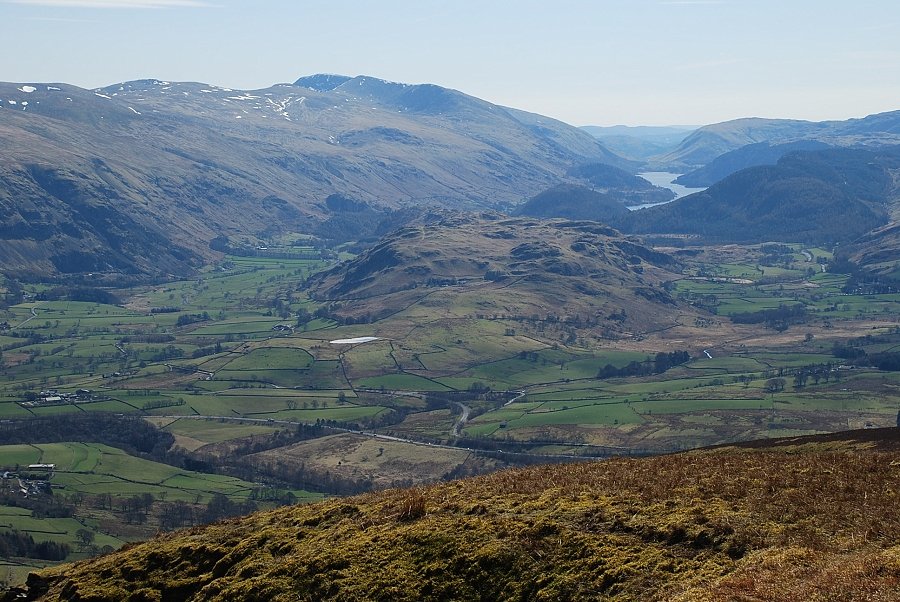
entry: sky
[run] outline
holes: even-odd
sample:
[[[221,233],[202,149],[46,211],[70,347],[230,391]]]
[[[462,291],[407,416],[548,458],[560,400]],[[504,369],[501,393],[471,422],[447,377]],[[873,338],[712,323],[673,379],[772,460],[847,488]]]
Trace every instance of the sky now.
[[[900,108],[900,0],[339,0],[0,0],[0,80],[23,83],[62,82],[92,88],[143,78],[200,82],[240,89],[259,89],[315,73],[366,75],[407,83],[434,83],[497,103],[551,116],[574,125],[701,125],[743,117],[771,117],[815,120],[846,119]]]

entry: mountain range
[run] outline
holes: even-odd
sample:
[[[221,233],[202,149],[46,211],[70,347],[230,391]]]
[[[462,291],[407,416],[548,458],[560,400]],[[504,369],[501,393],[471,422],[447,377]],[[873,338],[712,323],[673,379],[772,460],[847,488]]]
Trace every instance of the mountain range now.
[[[674,150],[687,135],[696,130],[698,126],[619,126],[582,126],[582,129],[595,137],[609,149],[621,156],[640,161],[646,161],[654,157]]]
[[[440,205],[469,210],[519,202],[558,182],[572,166],[590,161],[625,166],[633,165],[608,151],[591,135],[556,120],[500,106],[439,86],[399,84],[373,78],[319,75],[257,91],[239,91],[205,84],[139,80],[90,91],[65,84],[0,84],[0,256],[6,272],[23,278],[36,272],[48,277],[87,272],[137,278],[183,275],[213,255],[207,245],[214,237],[241,233],[261,237],[288,230],[312,232],[331,215],[323,201],[337,193],[380,207]]]
[[[830,146],[817,140],[801,140],[780,144],[772,144],[768,142],[761,142],[747,145],[721,155],[717,157],[702,167],[678,177],[674,182],[687,187],[696,188],[708,187],[736,172],[746,168],[761,165],[775,165],[781,157],[791,152],[826,149]]]
[[[95,284],[115,284],[185,276],[217,255],[210,243],[234,237],[262,241],[284,232],[304,232],[330,241],[373,240],[435,208],[505,211],[604,221],[629,233],[683,233],[718,241],[787,240],[846,242],[889,223],[891,190],[882,187],[879,200],[871,196],[871,184],[894,172],[884,153],[876,162],[883,171],[867,182],[860,156],[831,155],[825,172],[794,155],[798,150],[848,146],[872,153],[890,143],[900,143],[900,110],[838,123],[745,118],[692,130],[677,148],[643,163],[617,156],[586,131],[546,117],[504,107],[435,84],[409,85],[372,78],[320,74],[256,91],[241,91],[205,84],[142,79],[90,91],[66,84],[0,84],[0,260],[5,274],[21,279],[88,279]],[[607,201],[634,205],[665,201],[672,195],[632,175],[647,165],[675,169],[700,166],[682,181],[714,186],[701,195],[631,216]],[[671,139],[685,129],[630,129],[627,136]],[[592,187],[595,194],[553,205],[572,184]],[[837,163],[845,159],[858,168],[842,183]],[[599,195],[605,195],[603,212],[596,213]],[[594,134],[622,135],[621,127]],[[551,196],[540,194],[564,183]]]
[[[893,111],[850,120],[817,122],[782,119],[745,118],[704,126],[691,133],[672,151],[654,157],[648,161],[672,171],[686,172],[708,164],[719,156],[748,145],[764,142],[774,145],[803,140],[815,140],[831,146],[851,147],[858,146],[880,146],[900,143],[900,111]]]

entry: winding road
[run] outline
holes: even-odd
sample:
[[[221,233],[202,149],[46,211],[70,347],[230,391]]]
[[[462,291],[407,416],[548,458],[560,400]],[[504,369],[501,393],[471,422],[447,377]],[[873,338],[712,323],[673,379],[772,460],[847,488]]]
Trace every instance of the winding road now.
[[[461,411],[461,414],[451,430],[451,436],[458,438],[462,429],[465,425],[471,412],[471,408],[460,402],[453,402],[453,404],[459,407]]]
[[[36,308],[36,306],[31,308],[31,313],[32,315],[21,323],[16,326],[13,327],[13,329],[17,329],[22,327],[29,322],[37,317]]]

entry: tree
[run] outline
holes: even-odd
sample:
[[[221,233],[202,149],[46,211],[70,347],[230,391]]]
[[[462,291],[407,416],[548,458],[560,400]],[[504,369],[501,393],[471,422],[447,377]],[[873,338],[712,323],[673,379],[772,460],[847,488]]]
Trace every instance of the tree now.
[[[765,391],[770,393],[774,393],[783,391],[786,383],[785,379],[781,378],[773,378],[766,381],[764,385]]]
[[[83,529],[78,529],[75,533],[76,540],[77,540],[80,548],[83,549],[93,544],[95,537],[95,533],[90,530],[82,528]]]

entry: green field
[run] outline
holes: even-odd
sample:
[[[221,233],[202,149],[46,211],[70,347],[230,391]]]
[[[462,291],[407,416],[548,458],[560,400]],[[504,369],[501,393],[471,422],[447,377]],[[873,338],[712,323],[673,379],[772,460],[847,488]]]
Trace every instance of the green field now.
[[[77,443],[57,443],[51,444],[17,445],[0,446],[0,460],[7,469],[39,463],[57,465],[50,483],[63,486],[65,494],[80,493],[96,495],[106,493],[134,495],[141,493],[150,493],[158,497],[162,496],[171,501],[177,500],[206,502],[216,493],[222,493],[233,498],[247,498],[257,485],[230,477],[198,473],[175,468],[171,466],[134,457],[118,449],[99,444]]]
[[[15,530],[28,535],[37,543],[49,541],[68,545],[71,551],[69,559],[79,559],[103,549],[115,549],[127,542],[147,538],[157,515],[178,502],[199,508],[220,494],[235,503],[246,503],[259,497],[260,485],[232,477],[195,472],[131,456],[120,449],[101,444],[79,443],[0,445],[0,468],[24,475],[45,473],[59,503],[72,504],[74,516],[58,518],[38,516],[29,508],[0,504],[0,530]],[[145,495],[152,503],[143,512],[143,517],[136,525],[131,515],[126,514],[123,504]],[[22,504],[17,478],[3,479],[2,493],[13,503]],[[323,498],[318,494],[296,490],[291,492],[297,501],[314,501]],[[206,424],[206,428],[187,429],[195,435],[215,439],[215,427]],[[49,472],[27,470],[30,464],[55,464],[55,469]],[[17,559],[16,568],[42,566],[42,562],[29,559]],[[92,540],[89,550],[80,542],[79,531],[89,530]],[[265,427],[243,427],[240,436],[265,432]],[[25,570],[9,571],[18,579]]]
[[[189,279],[116,292],[124,306],[31,298],[0,312],[12,327],[0,334],[0,420],[55,416],[67,419],[96,412],[142,416],[175,436],[176,445],[193,459],[214,464],[233,449],[278,460],[242,469],[250,480],[279,482],[285,470],[311,462],[324,472],[303,477],[343,492],[366,480],[395,484],[435,453],[424,442],[450,444],[477,439],[475,449],[501,449],[508,441],[535,453],[589,453],[591,449],[626,448],[652,453],[743,439],[892,425],[897,417],[900,376],[835,356],[835,344],[850,344],[870,354],[900,351],[900,294],[847,294],[848,276],[824,272],[804,254],[828,258],[831,252],[795,244],[768,259],[759,248],[707,248],[695,259],[685,256],[683,272],[663,287],[678,303],[671,326],[657,332],[617,332],[608,310],[569,321],[567,316],[527,315],[515,288],[491,290],[497,298],[483,299],[480,287],[426,291],[383,320],[344,319],[331,303],[311,301],[301,287],[303,280],[328,264],[312,260],[227,257]],[[127,455],[116,448],[90,443],[44,443],[0,447],[0,462],[11,467],[40,462],[57,464],[54,495],[127,498],[140,495],[201,506],[220,493],[237,502],[249,500],[262,485],[226,476],[189,471]],[[121,510],[95,510],[76,518],[97,533],[97,544],[114,546],[148,534],[124,522]],[[688,351],[692,359],[663,373],[598,378],[607,366],[651,365],[657,352]],[[733,323],[730,317],[797,305],[806,308],[802,323]],[[40,521],[21,509],[2,507],[0,524],[36,533]],[[74,525],[69,518],[46,524],[44,536],[72,542]],[[398,441],[386,459],[369,431],[415,441]],[[349,451],[340,435],[365,439],[358,431],[368,432],[362,451]],[[306,442],[316,458],[279,456]],[[330,341],[363,336],[378,337],[366,344],[340,345]],[[313,443],[290,439],[298,431],[320,429]],[[369,473],[376,467],[393,472],[387,481]],[[470,414],[457,434],[455,424],[464,411]],[[32,296],[50,287],[29,285]],[[296,491],[301,500],[317,496]]]

